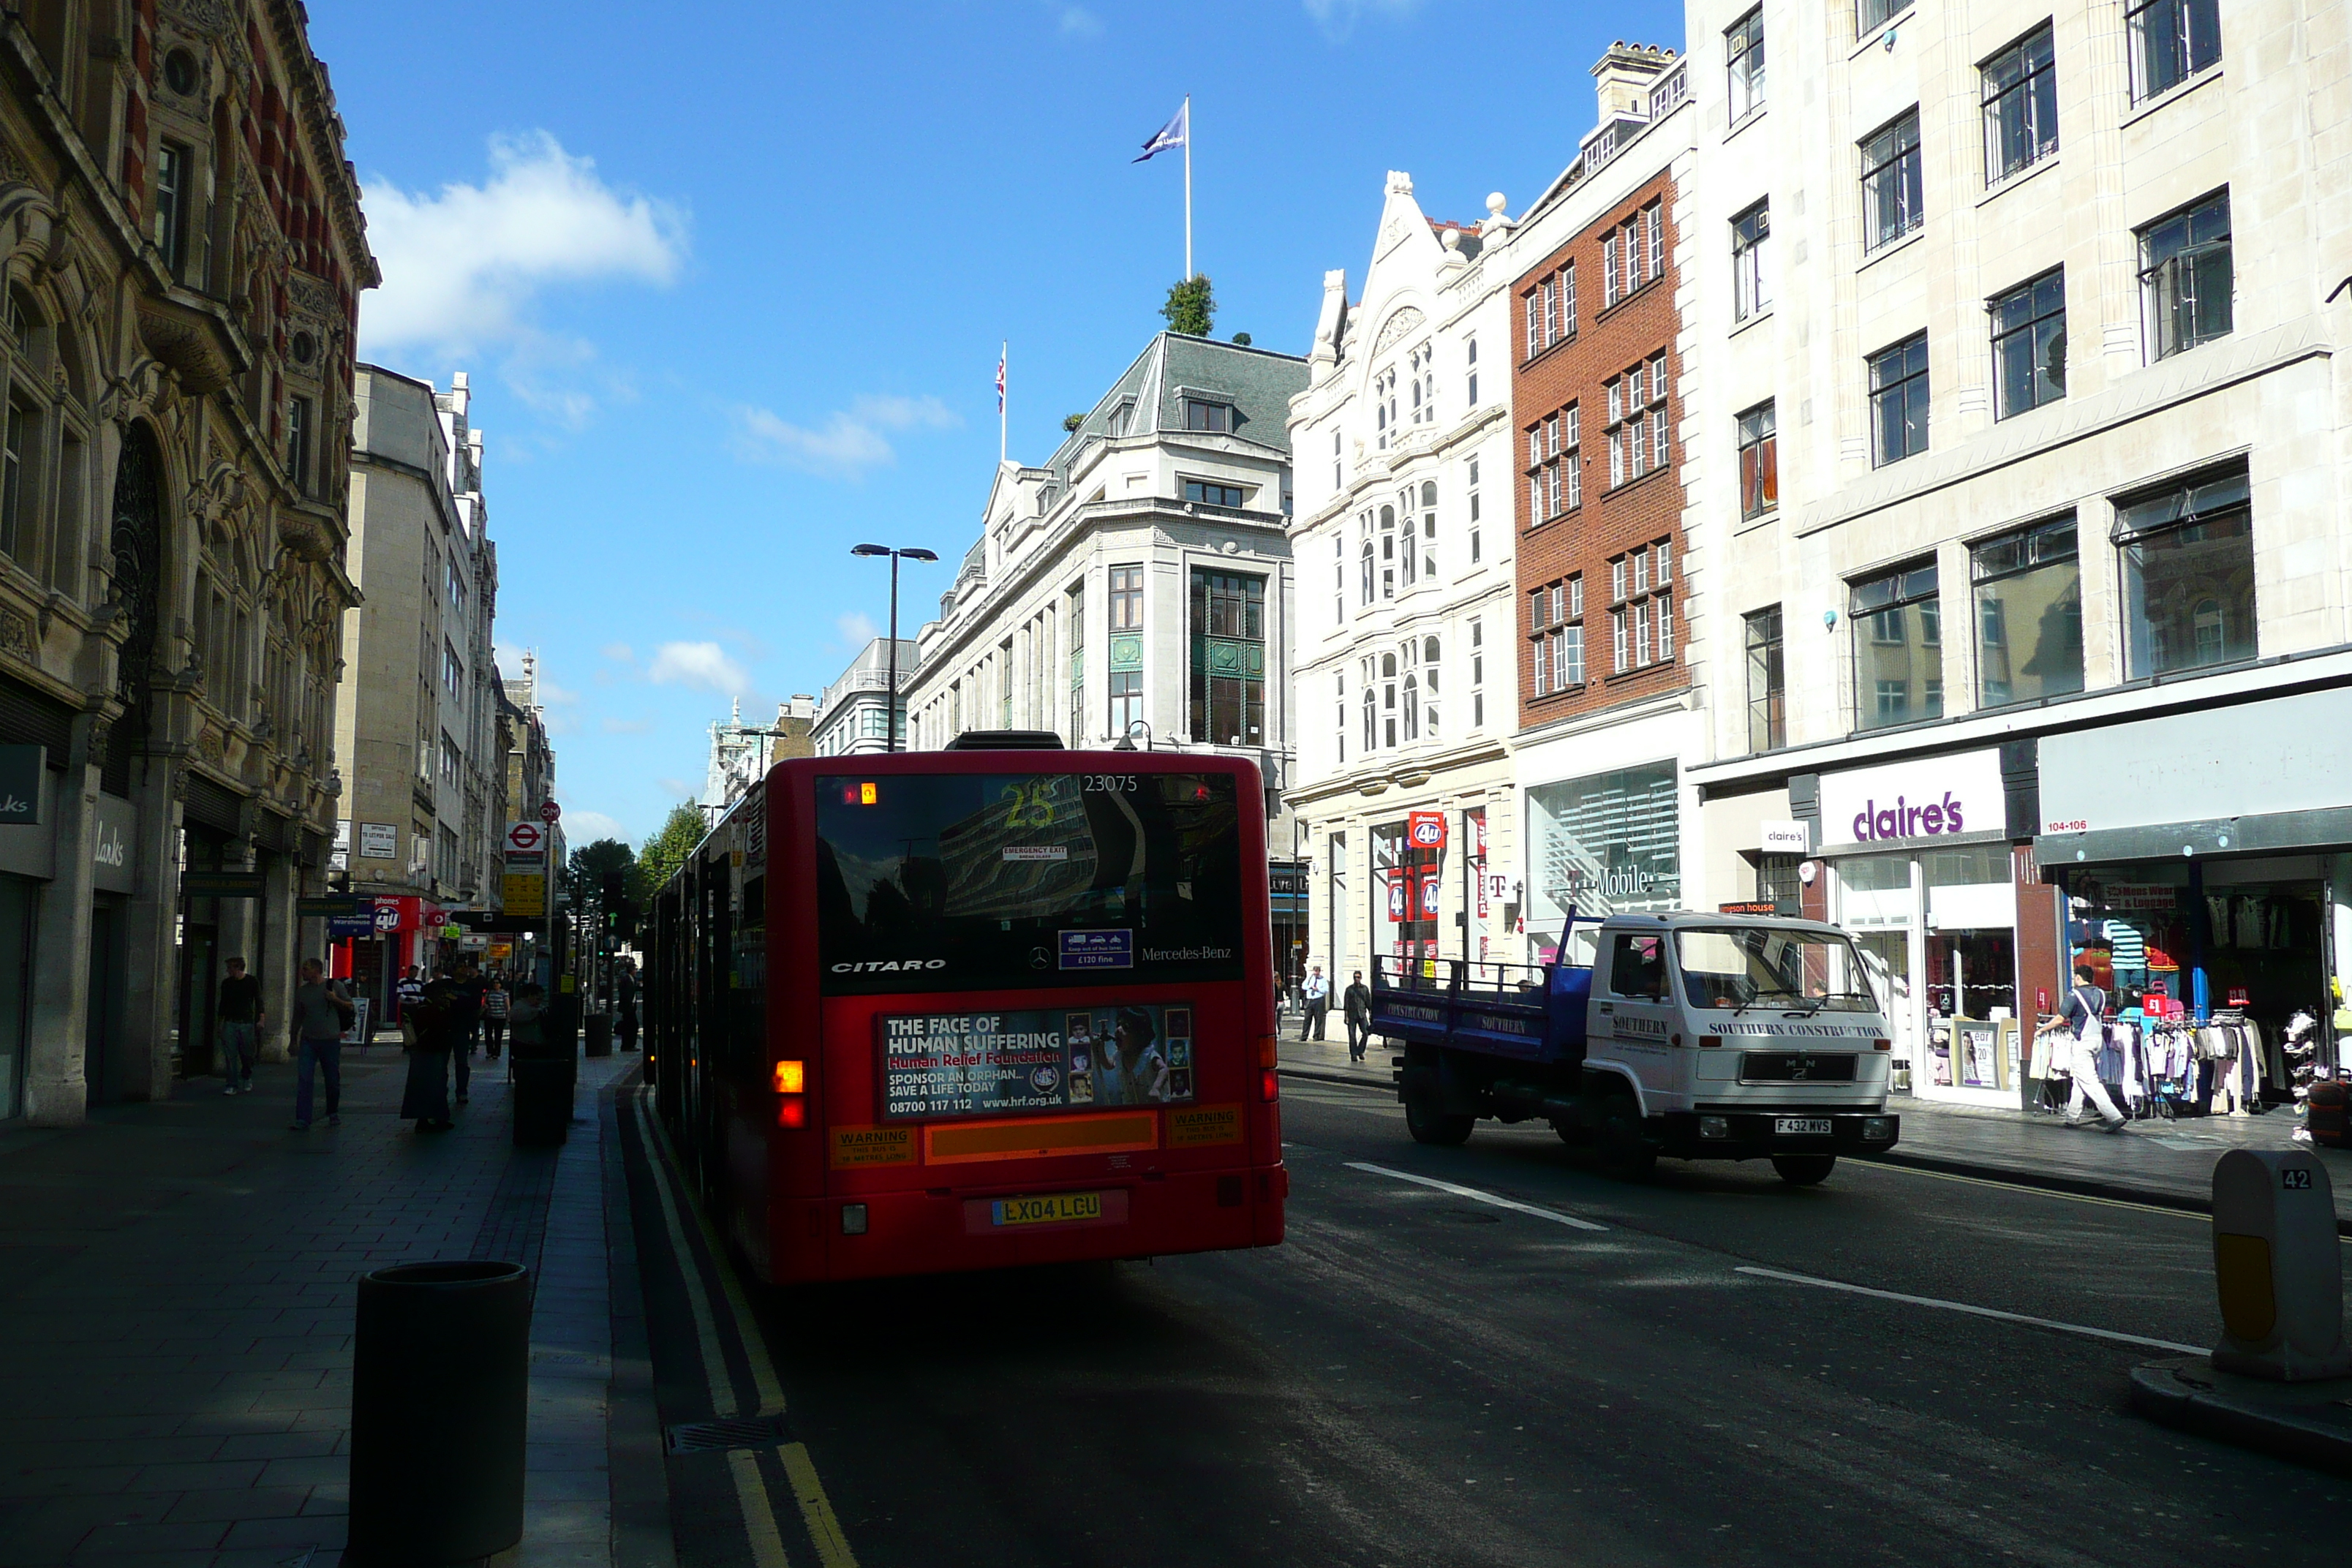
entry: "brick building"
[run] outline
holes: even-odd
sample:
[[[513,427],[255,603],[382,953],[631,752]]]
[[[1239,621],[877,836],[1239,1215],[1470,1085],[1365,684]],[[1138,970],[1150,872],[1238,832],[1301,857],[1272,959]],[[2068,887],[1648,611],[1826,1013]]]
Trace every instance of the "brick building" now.
[[[1530,958],[1555,946],[1568,908],[1587,913],[1680,906],[1685,764],[1704,755],[1698,694],[1685,656],[1691,623],[1691,555],[1683,531],[1682,395],[1690,373],[1681,324],[1687,300],[1677,194],[1696,144],[1683,68],[1670,49],[1617,44],[1593,67],[1601,114],[1574,163],[1520,221],[1511,251],[1520,263],[1511,297],[1518,645],[1517,768],[1524,805],[1525,876],[1517,897]]]

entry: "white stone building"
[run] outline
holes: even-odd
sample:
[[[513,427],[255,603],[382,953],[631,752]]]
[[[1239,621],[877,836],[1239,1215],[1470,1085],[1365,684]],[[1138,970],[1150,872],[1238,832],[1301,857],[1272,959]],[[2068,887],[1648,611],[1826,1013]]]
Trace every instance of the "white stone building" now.
[[[742,721],[740,698],[733,702],[729,721],[711,725],[711,747],[701,805],[708,821],[714,822],[779,760],[814,755],[811,736],[816,712],[816,698],[797,693],[779,704],[774,723],[769,726],[745,725]]]
[[[1495,195],[1483,223],[1433,222],[1415,201],[1410,175],[1391,172],[1360,298],[1349,302],[1345,270],[1327,272],[1306,388],[1290,402],[1290,440],[1297,460],[1292,549],[1299,583],[1294,695],[1299,708],[1298,762],[1287,795],[1307,849],[1308,918],[1296,941],[1341,984],[1376,953],[1479,960],[1501,955],[1509,937],[1495,879],[1514,863],[1514,810],[1507,742],[1516,725],[1509,288],[1509,221]],[[1439,822],[1444,846],[1409,842],[1414,813]]]
[[[966,730],[1055,730],[1071,745],[1106,746],[1126,737],[1142,746],[1247,755],[1261,765],[1271,801],[1289,775],[1293,730],[1287,663],[1292,594],[1287,522],[1292,482],[1286,404],[1307,381],[1304,360],[1254,348],[1162,331],[1122,374],[1044,467],[1001,466],[982,512],[982,536],[966,555],[935,619],[919,633],[919,666],[905,689],[913,749],[940,749]],[[1277,823],[1271,838],[1278,853],[1289,847],[1287,823]]]
[[[870,640],[838,679],[825,688],[817,700],[812,736],[815,755],[827,756],[879,753],[889,750],[888,723],[891,641],[885,637]],[[898,639],[896,654],[900,747],[906,743],[906,692],[919,657],[914,639]]]
[[[2328,1020],[2352,948],[2352,821],[2341,783],[2352,760],[2352,537],[2346,516],[2352,402],[2335,350],[2352,325],[2352,12],[2267,0],[1923,5],[1694,0],[1687,12],[1700,156],[1686,225],[1700,265],[1741,286],[1708,293],[1688,321],[1717,368],[1688,391],[1691,511],[1718,523],[1717,628],[1705,647],[1715,758],[1691,775],[1705,798],[1707,898],[1790,895],[1861,932],[1895,1003],[1898,1058],[1919,1092],[2012,1106],[2026,1091],[2017,1016],[2051,1008],[2077,954],[2128,993],[2146,988],[2218,1008],[2235,998],[2273,1032],[2297,1007]]]

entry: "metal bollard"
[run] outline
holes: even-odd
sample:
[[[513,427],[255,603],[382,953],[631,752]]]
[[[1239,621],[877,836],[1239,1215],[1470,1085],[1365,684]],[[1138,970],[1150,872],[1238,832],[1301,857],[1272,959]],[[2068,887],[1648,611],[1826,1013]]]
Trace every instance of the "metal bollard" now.
[[[613,1018],[609,1013],[591,1012],[584,1019],[583,1055],[589,1058],[605,1058],[612,1054],[613,1034]]]
[[[2310,1152],[2241,1150],[2226,1152],[2216,1165],[2213,1180],[2213,1228],[2215,1269],[2225,1334],[2210,1358],[2220,1371],[2285,1383],[2352,1375],[2352,1358],[2344,1342],[2342,1265],[2332,1189],[2326,1168]]]
[[[510,1096],[513,1142],[518,1146],[546,1147],[566,1143],[574,1102],[577,1068],[573,1060],[516,1054],[511,1063],[513,1087]]]
[[[530,1299],[530,1271],[516,1262],[467,1260],[408,1264],[374,1270],[360,1279],[355,1331],[350,1478],[349,1563],[403,1568],[473,1562],[519,1543],[523,1527]]]

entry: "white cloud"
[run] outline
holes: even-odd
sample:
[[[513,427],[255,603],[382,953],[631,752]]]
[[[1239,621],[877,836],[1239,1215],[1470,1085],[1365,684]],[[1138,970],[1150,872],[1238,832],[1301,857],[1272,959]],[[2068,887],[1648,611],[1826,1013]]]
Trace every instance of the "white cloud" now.
[[[634,661],[634,654],[630,645],[623,642],[614,642],[606,645],[599,650],[603,658],[615,662],[627,663]]]
[[[1100,36],[1104,30],[1104,24],[1097,15],[1082,6],[1075,5],[1056,5],[1052,7],[1058,13],[1058,26],[1063,36],[1076,37],[1092,37]]]
[[[844,642],[853,648],[861,648],[879,635],[879,629],[870,616],[861,612],[852,611],[840,616],[836,621],[836,626]]]
[[[562,821],[567,844],[575,849],[599,840],[608,838],[628,841],[628,835],[621,823],[608,814],[567,806]]]
[[[546,675],[542,669],[536,679],[535,700],[542,705],[575,705],[579,700],[577,692],[561,686]]]
[[[694,787],[683,780],[666,776],[655,780],[666,794],[677,799],[685,799],[694,795]]]
[[[815,427],[793,424],[768,409],[745,406],[736,410],[735,453],[744,460],[772,462],[825,477],[855,479],[873,468],[895,462],[896,453],[887,435],[909,430],[960,427],[961,418],[935,396],[863,395],[854,399],[849,408],[827,415]]]
[[[436,193],[408,193],[378,177],[362,189],[371,246],[382,267],[384,283],[363,298],[362,336],[370,353],[395,346],[429,346],[456,358],[493,347],[543,348],[545,340],[529,321],[530,305],[551,285],[618,279],[666,285],[675,279],[687,252],[686,219],[677,206],[645,196],[616,192],[598,176],[593,159],[568,154],[552,135],[541,131],[517,136],[495,136],[488,142],[489,178],[481,184],[448,182]],[[568,394],[538,392],[560,404]]]
[[[652,727],[651,721],[646,720],[627,721],[612,717],[606,717],[600,721],[604,732],[610,734],[636,734],[648,732]]]
[[[1423,0],[1302,0],[1305,10],[1328,37],[1338,38],[1348,36],[1360,19],[1369,15],[1395,17],[1408,16],[1421,8]]]
[[[667,642],[656,650],[648,668],[648,678],[656,684],[677,684],[703,689],[727,695],[740,695],[749,683],[749,673],[716,642]]]

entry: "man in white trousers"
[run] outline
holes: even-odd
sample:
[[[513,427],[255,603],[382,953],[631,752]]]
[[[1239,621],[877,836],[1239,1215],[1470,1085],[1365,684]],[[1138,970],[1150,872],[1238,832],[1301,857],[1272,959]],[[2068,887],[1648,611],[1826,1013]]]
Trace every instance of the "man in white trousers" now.
[[[2076,1039],[2071,1068],[2072,1088],[2065,1121],[2068,1126],[2083,1126],[2090,1121],[2088,1110],[2095,1107],[2104,1131],[2120,1133],[2127,1124],[2097,1077],[2097,1062],[2107,998],[2104,991],[2094,984],[2096,970],[2086,962],[2075,966],[2075,984],[2063,1005],[2062,1016]]]

